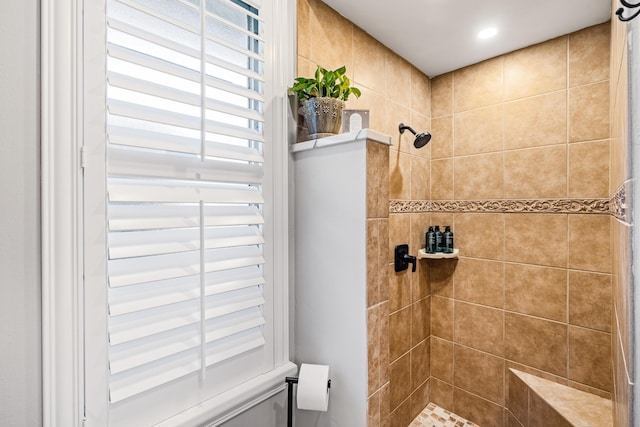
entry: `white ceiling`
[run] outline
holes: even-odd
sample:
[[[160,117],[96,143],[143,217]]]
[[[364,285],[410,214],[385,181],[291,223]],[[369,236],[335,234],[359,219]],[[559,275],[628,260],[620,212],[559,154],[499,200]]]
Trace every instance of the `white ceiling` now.
[[[327,4],[431,77],[472,64],[593,25],[608,21],[611,13],[611,0],[322,0]],[[481,40],[476,36],[485,27],[496,27],[499,33],[493,38]]]

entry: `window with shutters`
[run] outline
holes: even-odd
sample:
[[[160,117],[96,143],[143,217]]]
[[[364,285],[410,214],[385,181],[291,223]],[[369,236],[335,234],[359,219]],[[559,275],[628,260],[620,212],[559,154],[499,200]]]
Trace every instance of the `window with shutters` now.
[[[265,381],[280,386],[284,378],[277,369],[292,369],[286,354],[286,318],[275,310],[286,305],[286,283],[278,283],[278,268],[286,267],[287,252],[277,253],[279,215],[276,199],[287,201],[274,190],[287,184],[276,180],[275,163],[286,164],[285,125],[283,99],[276,101],[275,66],[268,61],[279,46],[273,35],[276,6],[257,0],[106,0],[104,10],[86,3],[88,21],[103,22],[103,31],[85,23],[84,142],[86,154],[83,185],[85,359],[87,420],[95,425],[151,425],[169,421],[194,408],[201,413],[183,419],[207,419],[224,411],[214,409],[202,414],[202,403],[228,402],[231,396],[241,402],[243,390],[264,388]]]

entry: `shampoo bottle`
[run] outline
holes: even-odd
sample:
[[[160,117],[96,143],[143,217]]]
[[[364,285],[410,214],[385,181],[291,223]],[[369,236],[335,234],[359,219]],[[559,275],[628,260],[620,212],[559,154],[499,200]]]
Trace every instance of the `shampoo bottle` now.
[[[443,239],[443,235],[440,229],[436,224],[435,229],[436,248],[436,252],[443,252],[443,248],[444,244]]]
[[[443,252],[448,253],[453,253],[454,249],[454,236],[452,231],[451,233],[451,229],[450,226],[445,226],[445,231],[443,234],[444,244],[444,248]]]
[[[436,237],[433,226],[429,226],[428,230],[426,234],[426,248],[425,248],[427,253],[435,253],[437,248],[436,245]]]

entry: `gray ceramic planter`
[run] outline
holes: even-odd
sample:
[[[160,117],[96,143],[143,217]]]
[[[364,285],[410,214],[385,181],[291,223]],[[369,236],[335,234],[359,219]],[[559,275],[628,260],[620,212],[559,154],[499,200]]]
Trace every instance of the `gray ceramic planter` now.
[[[315,139],[326,136],[334,135],[340,132],[342,116],[342,111],[344,107],[344,102],[336,98],[322,97],[316,97],[301,101],[302,108],[302,112],[309,135],[309,139]]]

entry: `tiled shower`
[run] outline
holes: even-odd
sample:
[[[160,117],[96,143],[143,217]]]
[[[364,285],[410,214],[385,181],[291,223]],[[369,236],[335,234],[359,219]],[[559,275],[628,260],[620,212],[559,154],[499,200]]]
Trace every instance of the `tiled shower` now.
[[[370,127],[393,137],[389,158],[389,213],[368,219],[370,242],[368,249],[369,389],[369,427],[407,426],[432,402],[482,426],[517,425],[508,409],[508,369],[513,368],[613,400],[616,425],[624,426],[629,412],[629,307],[629,298],[618,290],[628,289],[629,226],[620,202],[628,178],[625,123],[626,68],[623,30],[617,21],[598,25],[430,79],[319,0],[298,0],[298,75],[311,75],[317,63],[329,69],[345,65],[354,84],[362,89],[362,98],[350,100],[346,108],[370,109]],[[424,246],[424,234],[429,225],[452,225],[460,255],[458,260],[420,260],[417,273],[392,271],[392,249],[396,244],[409,243],[412,255]],[[412,135],[398,135],[397,125],[402,122],[432,133],[431,143],[419,151],[412,146]]]

